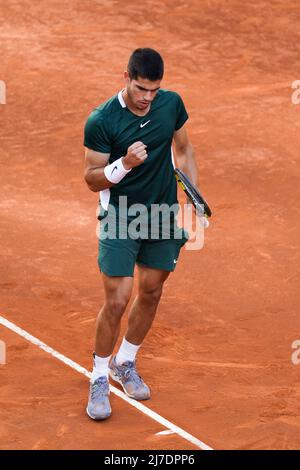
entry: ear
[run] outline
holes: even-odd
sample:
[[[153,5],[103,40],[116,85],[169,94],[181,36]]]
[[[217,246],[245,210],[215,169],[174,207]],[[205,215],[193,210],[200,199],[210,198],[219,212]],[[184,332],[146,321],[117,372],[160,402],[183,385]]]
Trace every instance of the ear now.
[[[124,79],[127,84],[131,83],[130,82],[130,77],[128,71],[124,71]]]

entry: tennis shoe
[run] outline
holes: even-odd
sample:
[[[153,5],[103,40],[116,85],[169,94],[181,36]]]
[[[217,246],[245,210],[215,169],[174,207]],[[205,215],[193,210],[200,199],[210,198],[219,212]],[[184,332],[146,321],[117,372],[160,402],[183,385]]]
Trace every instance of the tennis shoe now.
[[[138,400],[146,400],[150,398],[150,390],[138,373],[136,367],[136,361],[127,361],[121,365],[117,365],[116,360],[115,354],[111,359],[109,367],[110,367],[109,376],[115,381],[122,385],[124,392],[131,398]]]
[[[107,418],[111,415],[111,408],[109,400],[109,393],[110,395],[108,378],[105,376],[101,376],[92,383],[90,383],[90,388],[89,399],[86,411],[88,415],[91,419],[98,420],[103,420]]]

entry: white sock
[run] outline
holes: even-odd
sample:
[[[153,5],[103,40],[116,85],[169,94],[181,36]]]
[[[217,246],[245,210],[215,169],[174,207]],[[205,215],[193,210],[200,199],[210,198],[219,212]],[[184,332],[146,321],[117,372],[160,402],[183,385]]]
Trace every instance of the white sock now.
[[[135,358],[138,351],[141,345],[135,345],[127,341],[124,336],[122,343],[118,352],[116,356],[116,361],[117,365],[120,365],[127,361],[135,361]]]
[[[105,376],[108,378],[109,372],[109,361],[111,356],[106,357],[102,357],[98,356],[94,353],[93,358],[93,362],[94,364],[91,379],[92,384],[96,379],[100,377]]]

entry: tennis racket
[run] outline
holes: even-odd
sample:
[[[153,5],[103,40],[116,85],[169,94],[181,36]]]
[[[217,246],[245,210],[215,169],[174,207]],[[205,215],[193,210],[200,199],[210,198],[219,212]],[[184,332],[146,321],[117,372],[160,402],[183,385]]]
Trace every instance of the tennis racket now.
[[[175,176],[179,185],[184,191],[195,208],[197,214],[201,216],[206,218],[211,217],[212,213],[210,208],[205,200],[200,193],[191,182],[187,176],[179,169],[175,168],[174,170]]]

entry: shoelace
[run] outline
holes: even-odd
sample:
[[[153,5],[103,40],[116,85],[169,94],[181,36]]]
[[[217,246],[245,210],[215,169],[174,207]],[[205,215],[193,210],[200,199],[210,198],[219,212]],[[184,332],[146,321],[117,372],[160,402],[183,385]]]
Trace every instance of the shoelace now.
[[[92,399],[95,399],[100,398],[106,395],[108,395],[107,394],[109,390],[107,379],[101,377],[95,381],[92,385],[91,396]]]
[[[133,381],[133,382],[137,384],[141,384],[142,382],[142,380],[137,371],[135,367],[135,363],[130,361],[123,363],[121,367],[125,369],[122,371],[124,376],[127,380],[129,379]]]

